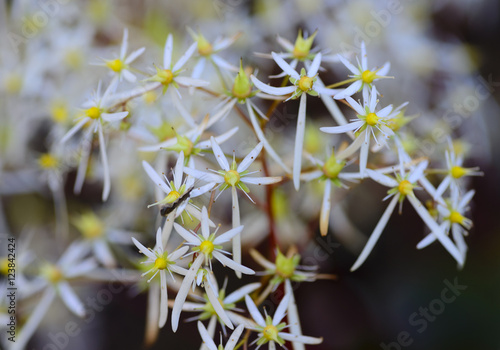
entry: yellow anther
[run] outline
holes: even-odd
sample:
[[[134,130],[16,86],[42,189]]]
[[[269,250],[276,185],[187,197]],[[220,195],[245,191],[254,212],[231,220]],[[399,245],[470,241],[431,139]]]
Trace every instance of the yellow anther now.
[[[50,282],[53,283],[57,283],[63,278],[63,274],[59,268],[55,266],[50,264],[45,264],[47,265],[42,266],[41,271],[42,275]]]
[[[213,53],[213,48],[211,44],[206,40],[204,36],[200,34],[197,39],[197,45],[199,54],[203,56],[207,56]]]
[[[39,157],[38,162],[41,168],[46,169],[53,169],[57,168],[58,164],[58,162],[57,158],[48,153],[44,153],[46,154],[42,154],[40,158]]]
[[[99,217],[92,212],[87,212],[74,219],[73,223],[82,234],[85,238],[91,240],[96,238],[101,237],[105,230],[104,224],[99,218]]]
[[[101,113],[101,112],[100,108],[94,106],[86,110],[85,112],[87,116],[93,119],[97,119],[100,117]]]
[[[269,341],[274,340],[272,341],[277,341],[278,337],[278,331],[277,327],[271,324],[272,325],[267,325],[263,330],[263,337]]]
[[[206,255],[211,255],[214,250],[215,246],[214,246],[213,242],[212,242],[208,240],[204,240],[200,245],[200,252]]]
[[[174,191],[169,192],[169,193],[165,198],[163,202],[166,203],[172,203],[174,202],[180,197],[180,193],[179,192],[174,190]]]
[[[174,75],[170,69],[166,69],[158,71],[157,76],[159,77],[159,81],[164,85],[169,85],[173,80]]]
[[[457,223],[461,225],[465,224],[464,223],[465,217],[460,214],[459,212],[455,211],[451,211],[449,218],[450,222],[453,223]]]
[[[9,262],[8,258],[2,258],[4,259],[0,259],[0,274],[5,275],[7,275],[9,268]]]
[[[451,176],[456,179],[463,177],[467,173],[466,169],[460,166],[453,166],[451,169]]]
[[[379,117],[374,113],[369,113],[366,117],[366,123],[371,126],[374,126],[378,124]]]
[[[163,270],[167,268],[168,263],[167,259],[163,257],[160,257],[156,259],[154,264],[154,268],[158,270]]]
[[[224,176],[225,183],[231,186],[235,186],[240,180],[240,174],[235,170],[230,170],[226,172]]]
[[[374,80],[376,77],[376,72],[373,72],[369,70],[365,70],[361,75],[361,78],[364,83],[371,84]]]
[[[115,72],[120,72],[124,67],[124,66],[123,62],[119,59],[115,59],[115,60],[105,62],[108,67],[109,68]]]
[[[398,186],[398,191],[399,191],[401,195],[407,195],[411,194],[414,186],[407,180],[404,180],[400,182]]]
[[[313,85],[313,81],[314,79],[312,77],[304,76],[302,77],[301,77],[298,83],[299,88],[303,91],[305,92],[310,91]]]

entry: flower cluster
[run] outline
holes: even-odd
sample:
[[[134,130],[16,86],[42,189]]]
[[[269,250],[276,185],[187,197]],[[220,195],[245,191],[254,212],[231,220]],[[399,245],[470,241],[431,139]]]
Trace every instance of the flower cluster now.
[[[197,314],[186,321],[196,320],[202,349],[223,349],[275,347],[300,349],[323,342],[323,334],[303,335],[293,285],[333,277],[318,273],[318,266],[300,266],[315,233],[325,236],[353,226],[340,202],[356,186],[385,186],[387,207],[368,236],[361,252],[353,248],[353,271],[370,262],[370,256],[397,206],[402,216],[404,203],[409,202],[424,227],[417,250],[439,243],[461,269],[465,265],[467,250],[466,237],[474,224],[467,211],[474,194],[466,178],[483,175],[477,167],[464,167],[466,153],[450,132],[443,157],[419,153],[412,141],[420,136],[411,127],[420,120],[404,113],[412,106],[412,96],[406,96],[404,104],[391,96],[391,84],[398,84],[398,71],[391,75],[390,57],[383,58],[381,66],[369,66],[369,52],[376,44],[360,43],[358,52],[349,52],[320,40],[321,28],[309,36],[301,30],[280,36],[269,51],[251,56],[234,54],[242,34],[227,31],[212,41],[213,33],[188,28],[185,33],[169,33],[162,36],[163,50],[144,44],[138,31],[121,27],[119,35],[108,29],[108,41],[120,43],[119,55],[103,54],[89,82],[86,77],[75,87],[60,87],[60,96],[80,109],[60,104],[49,110],[53,117],[41,153],[34,157],[30,171],[38,175],[34,192],[49,188],[54,204],[54,247],[30,244],[27,232],[20,235],[41,262],[19,272],[24,291],[19,298],[23,305],[17,341],[10,349],[24,349],[58,298],[77,317],[86,318],[83,283],[118,281],[148,294],[145,345],[154,344],[162,327],[177,332],[186,313]],[[1,145],[0,178],[11,169],[23,168],[17,163],[18,154],[33,156],[22,141],[9,136]],[[10,136],[23,129],[26,123],[14,118],[0,125]],[[20,89],[10,79],[6,91],[20,100],[34,91]],[[295,122],[281,129],[273,126],[284,114]],[[88,100],[80,90],[85,83],[85,91],[96,90]],[[3,215],[0,209],[0,228],[8,232]],[[54,73],[47,69],[41,73],[33,72],[33,82],[40,75]],[[216,327],[222,328],[224,339],[217,340]],[[334,81],[334,77],[349,74],[346,80]],[[274,310],[262,307],[272,299]],[[97,29],[86,37],[100,37]],[[13,176],[22,184],[21,171]],[[84,77],[86,67],[75,73]],[[92,51],[92,60],[102,55]],[[294,44],[285,37],[296,37]]]

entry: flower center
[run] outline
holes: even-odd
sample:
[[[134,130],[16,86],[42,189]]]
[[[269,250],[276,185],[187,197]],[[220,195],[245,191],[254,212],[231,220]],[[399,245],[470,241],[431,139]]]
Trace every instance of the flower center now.
[[[67,106],[63,103],[54,103],[51,108],[51,113],[53,120],[59,123],[61,123],[67,120],[69,112]]]
[[[451,211],[449,218],[450,222],[453,223],[457,223],[461,225],[464,223],[464,219],[465,219],[459,212],[455,211]]]
[[[337,161],[334,155],[332,153],[332,155],[325,163],[323,167],[323,172],[325,176],[331,179],[336,179],[341,171],[345,165],[345,162],[337,162]]]
[[[160,82],[164,85],[169,85],[173,80],[173,76],[174,78],[172,71],[169,69],[165,69],[163,70],[158,72],[158,77],[160,78]]]
[[[275,342],[278,338],[278,331],[277,327],[271,324],[272,325],[267,325],[263,330],[263,337],[269,341],[274,340]]]
[[[106,64],[109,68],[115,72],[120,72],[124,67],[124,66],[123,62],[119,59],[117,59],[110,61],[106,62]]]
[[[214,244],[210,241],[208,240],[204,240],[200,245],[200,251],[205,255],[211,255],[214,250]]]
[[[154,264],[154,268],[158,270],[163,270],[167,268],[168,263],[167,259],[163,257],[160,257],[156,259]]]
[[[404,180],[400,182],[398,186],[398,191],[399,191],[401,195],[408,195],[412,193],[413,186],[408,180]]]
[[[0,259],[0,274],[7,275],[9,268],[9,262],[8,258],[3,258],[5,259]]]
[[[97,107],[94,106],[86,110],[85,112],[87,116],[93,119],[97,119],[99,118],[101,114],[101,110]]]
[[[453,166],[451,169],[451,176],[456,179],[460,178],[466,174],[466,169],[460,166]]]
[[[58,283],[63,277],[63,275],[60,269],[53,265],[49,264],[48,264],[42,267],[42,274],[49,282],[54,283]]]
[[[364,83],[371,84],[374,80],[376,76],[376,72],[373,72],[369,70],[365,70],[361,75],[361,78]]]
[[[58,161],[55,157],[48,153],[44,153],[39,159],[39,164],[41,168],[46,169],[53,169],[57,168],[58,162]]]
[[[313,83],[313,79],[312,77],[304,76],[300,78],[298,85],[301,90],[305,92],[311,90]]]
[[[170,192],[165,199],[166,203],[172,203],[176,201],[180,196],[179,192],[174,190]]]
[[[226,172],[224,176],[224,179],[227,184],[231,186],[235,186],[240,180],[240,174],[235,170],[230,170]]]
[[[369,113],[366,117],[366,123],[371,126],[374,126],[378,124],[379,117],[374,113]]]

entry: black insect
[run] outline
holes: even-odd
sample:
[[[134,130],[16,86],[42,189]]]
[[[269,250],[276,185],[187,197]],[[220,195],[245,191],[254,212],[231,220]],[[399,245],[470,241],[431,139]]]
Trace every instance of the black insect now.
[[[161,207],[160,212],[161,215],[166,217],[169,214],[184,203],[189,200],[191,192],[194,188],[195,187],[191,187],[181,196],[174,202],[168,204]]]

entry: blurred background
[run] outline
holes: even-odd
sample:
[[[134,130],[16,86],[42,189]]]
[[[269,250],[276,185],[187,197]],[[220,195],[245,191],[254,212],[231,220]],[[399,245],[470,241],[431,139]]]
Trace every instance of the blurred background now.
[[[281,51],[275,35],[294,41],[300,28],[310,34],[318,30],[314,46],[334,53],[357,54],[362,40],[366,42],[370,66],[379,66],[390,60],[393,79],[381,82],[384,98],[395,105],[410,101],[406,115],[419,115],[405,134],[415,155],[428,157],[438,167],[445,164],[446,134],[460,141],[467,153],[466,167],[479,166],[484,176],[471,178],[466,186],[476,191],[467,216],[473,220],[474,226],[466,239],[469,249],[465,267],[459,271],[448,253],[437,243],[421,251],[414,249],[426,231],[424,225],[411,207],[405,203],[402,216],[395,212],[371,256],[358,271],[351,273],[349,269],[385,208],[385,189],[367,180],[350,191],[333,196],[352,224],[353,237],[346,238],[343,226],[333,214],[329,235],[321,238],[314,220],[319,203],[312,187],[290,195],[288,209],[302,220],[305,240],[295,237],[290,240],[298,244],[305,264],[318,264],[320,272],[336,274],[338,279],[299,284],[295,292],[304,334],[324,337],[323,343],[310,349],[500,349],[500,301],[498,295],[500,288],[500,224],[497,220],[500,196],[499,108],[500,90],[500,3],[496,1],[444,0],[430,1],[393,0],[385,1],[267,0],[101,1],[95,0],[83,1],[3,1],[0,21],[2,50],[0,54],[1,108],[0,122],[16,120],[16,133],[0,125],[2,149],[0,191],[3,215],[1,230],[20,237],[31,229],[47,232],[55,220],[52,199],[40,177],[36,157],[47,149],[46,138],[57,119],[58,103],[66,108],[78,107],[103,74],[99,67],[87,65],[118,49],[125,26],[130,31],[130,48],[146,46],[148,54],[141,58],[143,66],[152,66],[151,57],[160,58],[167,33],[173,33],[180,48],[193,41],[186,33],[186,26],[199,30],[209,39],[241,32],[241,36],[224,57],[235,65],[242,56],[246,65],[259,68],[260,77],[280,72],[271,60],[255,56],[253,52]],[[88,324],[75,318],[82,332],[71,339],[67,349],[143,349],[147,297],[131,288],[124,288]],[[145,207],[146,201],[123,189],[144,193],[137,183],[125,182],[111,212],[120,214],[114,221],[126,221],[130,229],[147,231],[147,220],[154,221],[153,213],[140,209],[130,218],[126,206]],[[85,185],[82,195],[76,197],[72,191],[76,169],[67,169],[64,191],[70,211],[88,207],[111,211],[100,199],[102,186],[98,181]],[[195,322],[182,325],[175,335],[165,327],[151,349],[197,349],[200,344]],[[53,322],[46,322],[29,344],[28,349],[42,349],[60,329],[60,323],[48,316]],[[283,124],[285,132],[277,136],[277,142],[294,132],[294,121],[285,124],[282,117],[296,112],[298,105],[293,101],[285,106],[279,106],[273,118]],[[345,78],[346,68],[336,63],[325,63],[321,79],[334,82]],[[324,126],[328,117],[320,100],[308,106],[311,124]],[[458,285],[453,302],[443,303],[443,291],[451,285]],[[58,244],[37,231],[34,242],[46,238],[42,252]],[[285,232],[280,234],[285,248],[289,238]],[[431,309],[430,317],[422,316],[422,308]],[[45,13],[46,22],[35,17],[41,11]],[[258,246],[264,252],[268,247],[263,240]],[[103,286],[93,285],[88,296]],[[245,257],[252,268],[260,268]]]

